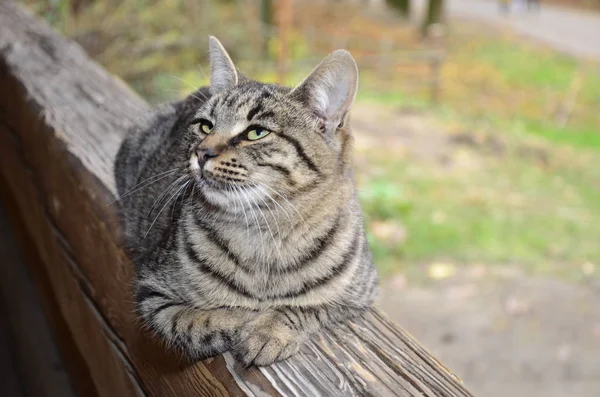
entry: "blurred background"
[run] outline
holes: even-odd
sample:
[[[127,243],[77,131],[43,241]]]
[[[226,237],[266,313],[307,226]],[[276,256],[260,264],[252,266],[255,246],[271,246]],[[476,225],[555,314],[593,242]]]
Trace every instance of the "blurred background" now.
[[[383,286],[379,307],[422,342],[464,381],[476,396],[600,397],[600,0],[500,0],[60,0],[44,1],[26,0],[22,2],[65,35],[77,41],[94,58],[152,103],[179,98],[208,82],[207,37],[215,34],[224,44],[239,69],[253,79],[292,85],[298,83],[326,54],[337,48],[347,48],[358,61],[361,76],[358,98],[351,114],[356,140],[355,167],[360,196],[368,224],[369,238]]]

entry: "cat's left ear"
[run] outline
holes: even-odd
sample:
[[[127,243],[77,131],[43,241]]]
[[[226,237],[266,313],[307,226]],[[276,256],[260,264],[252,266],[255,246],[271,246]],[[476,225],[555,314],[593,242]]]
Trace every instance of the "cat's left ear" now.
[[[348,51],[342,50],[336,50],[322,61],[308,77],[289,94],[303,102],[316,114],[324,119],[327,131],[335,130],[342,123],[356,96],[358,84],[358,69],[355,61]]]
[[[238,84],[239,80],[238,73],[229,55],[220,42],[216,37],[210,35],[209,42],[210,74],[210,88],[212,95],[227,91],[231,89]]]

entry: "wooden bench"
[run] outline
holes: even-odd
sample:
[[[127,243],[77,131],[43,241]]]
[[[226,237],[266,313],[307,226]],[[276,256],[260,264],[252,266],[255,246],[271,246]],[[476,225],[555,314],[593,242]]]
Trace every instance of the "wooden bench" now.
[[[135,396],[471,396],[460,380],[438,362],[408,334],[374,311],[364,319],[318,336],[291,359],[270,367],[243,369],[228,355],[187,366],[144,331],[133,314],[132,293],[133,268],[119,245],[119,231],[115,207],[107,204],[114,200],[113,160],[126,130],[149,106],[125,85],[88,58],[79,46],[61,37],[12,2],[0,2],[0,190],[19,234],[22,247],[37,281],[76,387],[82,396],[128,397]]]

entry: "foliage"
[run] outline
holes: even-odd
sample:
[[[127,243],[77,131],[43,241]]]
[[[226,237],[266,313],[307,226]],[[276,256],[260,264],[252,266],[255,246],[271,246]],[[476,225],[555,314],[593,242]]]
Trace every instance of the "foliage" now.
[[[443,19],[444,1],[442,0],[429,0],[427,5],[427,9],[424,20],[422,24],[421,32],[422,36],[426,37],[430,35],[430,30],[433,25],[441,23]]]
[[[411,0],[386,0],[386,4],[391,8],[397,11],[401,17],[406,18],[410,17],[411,4]]]

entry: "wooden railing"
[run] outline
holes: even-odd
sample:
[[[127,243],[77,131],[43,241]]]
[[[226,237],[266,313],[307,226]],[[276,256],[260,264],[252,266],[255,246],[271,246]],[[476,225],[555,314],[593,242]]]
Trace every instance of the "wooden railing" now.
[[[13,3],[0,1],[0,187],[17,229],[22,231],[21,241],[29,264],[41,288],[45,303],[80,395],[101,397],[156,396],[471,396],[459,380],[405,332],[374,311],[361,320],[317,336],[295,357],[269,367],[243,369],[228,355],[188,366],[145,333],[133,314],[132,293],[133,268],[119,245],[119,229],[114,206],[106,205],[114,199],[113,160],[125,132],[149,106],[120,82],[88,58],[81,48],[61,37]]]

